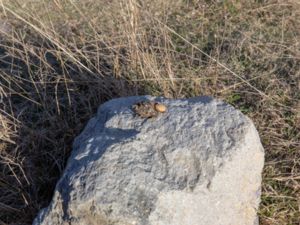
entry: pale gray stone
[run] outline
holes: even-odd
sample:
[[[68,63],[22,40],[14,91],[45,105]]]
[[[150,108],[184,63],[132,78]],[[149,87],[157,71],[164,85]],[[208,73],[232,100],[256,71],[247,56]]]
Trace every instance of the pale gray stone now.
[[[90,120],[85,129],[75,140],[73,150],[64,173],[57,185],[53,199],[50,205],[41,211],[35,220],[34,225],[66,224],[79,225],[214,225],[251,225],[258,224],[256,212],[260,201],[261,176],[264,160],[264,152],[257,132],[252,122],[240,112],[231,106],[220,101],[207,97],[174,100],[147,96],[113,99],[100,107],[96,116]],[[168,107],[168,111],[155,118],[146,119],[138,117],[132,110],[132,104],[148,99],[163,103]]]

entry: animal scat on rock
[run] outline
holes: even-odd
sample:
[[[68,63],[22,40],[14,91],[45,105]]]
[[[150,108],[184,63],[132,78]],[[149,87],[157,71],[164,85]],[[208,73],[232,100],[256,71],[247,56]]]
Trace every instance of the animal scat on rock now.
[[[160,114],[158,113],[164,113],[167,111],[167,107],[163,104],[157,102],[151,101],[142,101],[133,105],[133,109],[136,114],[143,118],[151,118],[156,117]]]

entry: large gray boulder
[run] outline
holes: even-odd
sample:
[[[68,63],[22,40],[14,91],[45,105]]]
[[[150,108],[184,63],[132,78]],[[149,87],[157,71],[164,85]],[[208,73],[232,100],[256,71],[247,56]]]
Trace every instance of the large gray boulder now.
[[[63,224],[82,225],[251,225],[258,224],[256,212],[260,201],[261,175],[264,159],[264,152],[257,132],[252,122],[240,112],[224,102],[205,97],[175,100],[145,96],[114,99],[105,103],[100,107],[96,116],[90,120],[85,129],[75,140],[73,150],[64,173],[56,187],[53,199],[50,205],[41,211],[35,220],[33,225],[59,225]],[[146,119],[134,114],[132,104],[147,99],[163,103],[168,107],[168,111],[154,118]]]

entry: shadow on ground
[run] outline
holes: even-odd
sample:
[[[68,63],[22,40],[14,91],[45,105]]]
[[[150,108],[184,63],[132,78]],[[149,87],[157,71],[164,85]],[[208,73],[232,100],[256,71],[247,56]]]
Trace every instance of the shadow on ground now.
[[[62,173],[71,150],[73,141],[96,111],[98,106],[105,101],[113,98],[141,94],[147,94],[142,87],[135,84],[130,84],[125,79],[115,76],[113,66],[104,58],[92,62],[94,66],[90,67],[88,63],[83,61],[86,67],[92,69],[88,71],[65,57],[61,57],[61,52],[49,43],[41,42],[43,44],[35,45],[35,50],[25,49],[24,45],[7,42],[0,49],[0,87],[6,95],[2,100],[1,110],[2,118],[9,118],[15,134],[10,137],[10,142],[3,142],[0,154],[1,159],[0,164],[0,223],[9,224],[19,223],[26,224],[31,224],[38,211],[49,204],[57,181]],[[9,133],[8,128],[1,127],[3,131]]]

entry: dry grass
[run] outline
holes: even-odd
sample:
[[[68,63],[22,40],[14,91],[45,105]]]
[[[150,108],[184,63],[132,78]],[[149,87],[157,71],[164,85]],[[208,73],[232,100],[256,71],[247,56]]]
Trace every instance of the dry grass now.
[[[0,142],[0,224],[30,224],[39,209],[49,203],[56,181],[62,172],[71,149],[72,141],[102,102],[115,97],[140,94],[162,95],[174,98],[202,95],[210,95],[223,99],[237,107],[254,120],[266,151],[266,155],[260,212],[261,225],[300,224],[300,64],[300,5],[297,1],[273,0],[223,0],[177,0],[173,1],[103,0],[74,1],[70,0],[37,1],[31,0],[0,0]]]

